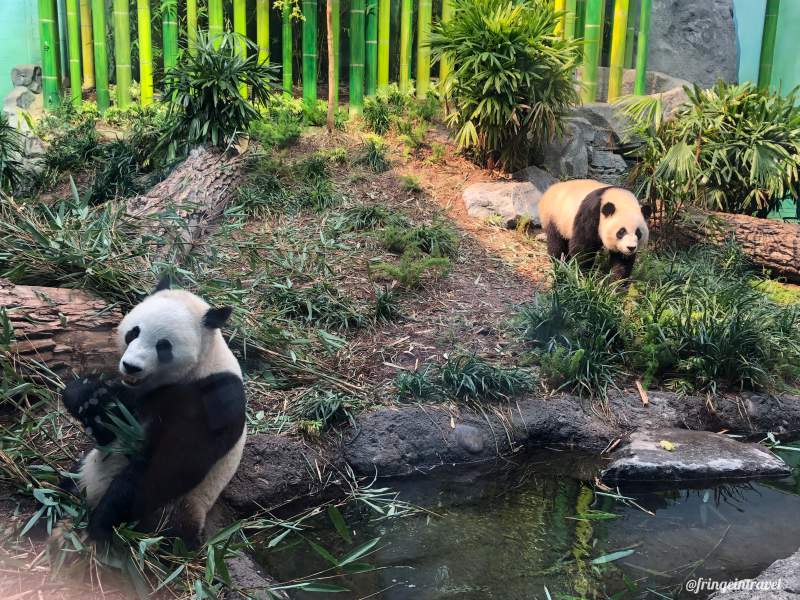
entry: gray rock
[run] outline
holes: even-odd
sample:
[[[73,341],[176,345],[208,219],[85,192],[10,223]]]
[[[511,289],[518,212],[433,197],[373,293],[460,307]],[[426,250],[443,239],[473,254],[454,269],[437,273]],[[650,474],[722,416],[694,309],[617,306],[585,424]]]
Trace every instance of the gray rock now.
[[[597,146],[606,147],[614,147],[624,138],[628,123],[625,117],[621,115],[616,107],[607,103],[598,102],[585,104],[575,108],[573,113],[576,117],[590,125],[595,132],[591,139],[584,136],[586,143]]]
[[[585,178],[588,174],[588,154],[586,146],[587,142],[584,136],[586,128],[584,123],[569,118],[565,119],[563,135],[544,145],[541,151],[543,160],[542,164],[547,171],[558,178]]]
[[[733,0],[709,0],[690,2],[683,0],[661,0],[653,3],[648,60],[648,68],[675,76],[706,87],[713,85],[720,78],[727,81],[736,81],[738,60],[737,43],[733,14]]]
[[[627,165],[623,157],[611,151],[593,149],[591,153],[590,162],[590,168],[607,170],[622,173],[627,170]]]
[[[784,559],[776,561],[757,577],[751,580],[741,580],[735,583],[741,587],[737,590],[715,592],[709,600],[800,600],[800,550],[794,554]]]
[[[455,427],[454,433],[457,443],[464,449],[473,454],[480,454],[484,449],[486,440],[482,431],[469,425],[460,424]]]
[[[14,86],[20,86],[27,87],[36,81],[41,81],[41,68],[35,64],[21,64],[12,68],[11,73],[11,79]]]
[[[513,179],[517,181],[525,181],[531,183],[542,193],[554,183],[556,183],[558,180],[546,171],[538,167],[531,165],[513,174]]]
[[[706,481],[784,476],[789,474],[790,470],[782,460],[758,445],[742,443],[720,434],[682,429],[663,428],[637,431],[631,434],[627,443],[611,455],[612,462],[602,473],[603,480],[611,482],[622,481]],[[672,450],[662,447],[662,441],[672,445]]]
[[[469,216],[484,219],[497,216],[501,217],[506,227],[515,227],[521,218],[529,219],[532,225],[540,225],[538,206],[543,190],[528,181],[521,182],[507,181],[479,182],[464,189],[462,197]]]
[[[15,107],[26,109],[30,107],[35,102],[35,95],[27,87],[17,86],[5,97],[4,104],[4,109],[8,113],[10,108]]]
[[[44,156],[45,150],[42,140],[31,133],[28,133],[25,137],[24,153],[26,157],[32,158],[36,158]]]
[[[42,81],[40,77],[33,80],[27,87],[30,91],[36,94],[41,94],[42,90]]]
[[[224,591],[222,598],[226,599],[242,598],[241,592],[246,593],[248,598],[256,600],[289,600],[289,595],[283,590],[271,590],[277,586],[276,582],[257,564],[253,558],[246,554],[241,554],[226,560],[226,564],[230,577],[232,586],[236,591],[229,589]]]

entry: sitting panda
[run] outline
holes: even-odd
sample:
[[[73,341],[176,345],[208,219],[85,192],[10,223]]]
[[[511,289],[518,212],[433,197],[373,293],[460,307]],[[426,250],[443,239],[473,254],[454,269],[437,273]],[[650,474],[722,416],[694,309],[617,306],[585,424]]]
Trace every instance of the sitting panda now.
[[[219,331],[230,315],[231,307],[213,308],[194,294],[181,290],[171,290],[168,279],[161,282],[154,293],[132,309],[120,323],[117,334],[122,355],[118,366],[122,383],[106,383],[85,378],[68,383],[62,397],[66,408],[98,445],[82,459],[76,485],[85,493],[90,510],[88,532],[95,541],[108,541],[115,525],[140,520],[151,525],[166,516],[170,531],[194,548],[202,542],[206,515],[238,468],[245,441],[245,397],[240,366]],[[141,423],[144,435],[140,451],[124,455],[110,425],[121,404]]]
[[[649,206],[641,206],[634,194],[622,188],[605,184],[594,180],[583,179],[555,183],[546,190],[539,203],[539,211],[542,227],[546,234],[549,254],[556,259],[577,257],[583,266],[604,248],[609,252],[612,273],[615,279],[627,278],[631,273],[637,253],[647,245],[649,234],[647,220],[650,214]]]

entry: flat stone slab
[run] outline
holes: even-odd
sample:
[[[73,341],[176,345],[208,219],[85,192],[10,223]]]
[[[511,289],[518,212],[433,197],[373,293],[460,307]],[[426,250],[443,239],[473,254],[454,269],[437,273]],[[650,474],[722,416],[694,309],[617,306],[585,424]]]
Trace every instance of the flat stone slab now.
[[[664,428],[638,431],[631,434],[627,443],[612,453],[612,463],[602,472],[602,479],[607,482],[630,481],[712,481],[787,476],[791,471],[782,460],[757,444],[743,443],[721,434],[681,429]]]
[[[463,190],[463,200],[468,213],[472,217],[484,219],[493,218],[500,218],[504,227],[514,227],[523,219],[528,220],[531,225],[540,226],[538,206],[543,192],[555,179],[548,181],[546,176],[542,178],[541,185],[537,185],[530,181],[496,181],[476,183]]]
[[[757,577],[753,579],[728,582],[728,589],[716,591],[709,600],[800,600],[800,550],[789,557],[775,562]]]

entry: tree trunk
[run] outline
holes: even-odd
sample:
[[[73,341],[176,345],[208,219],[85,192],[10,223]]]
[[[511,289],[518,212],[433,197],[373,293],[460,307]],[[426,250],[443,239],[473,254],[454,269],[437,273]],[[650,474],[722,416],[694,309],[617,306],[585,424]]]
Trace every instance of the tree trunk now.
[[[708,214],[702,214],[687,221],[683,227],[689,237],[697,241],[708,241],[719,243],[733,237],[748,257],[756,264],[768,269],[792,282],[800,282],[800,225],[777,220],[764,219],[742,215],[715,212]]]
[[[0,306],[4,307],[13,328],[16,341],[10,350],[21,357],[39,361],[61,376],[71,369],[81,373],[112,370],[118,354],[114,331],[122,316],[119,309],[111,307],[104,301],[80,290],[35,286],[15,285],[4,279],[0,279]]]

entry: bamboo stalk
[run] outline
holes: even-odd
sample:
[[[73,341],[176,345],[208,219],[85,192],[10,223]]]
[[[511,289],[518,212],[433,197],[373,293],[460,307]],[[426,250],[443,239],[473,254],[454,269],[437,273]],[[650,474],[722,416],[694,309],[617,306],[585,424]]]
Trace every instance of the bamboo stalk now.
[[[256,40],[258,48],[258,63],[269,63],[269,14],[270,0],[256,0],[256,17],[257,25]]]
[[[352,0],[351,4],[350,51],[350,114],[361,114],[363,106],[364,80],[364,62],[365,46],[364,41],[365,9],[365,0]]]
[[[334,60],[333,65],[333,98],[334,108],[338,110],[339,100],[340,70],[340,22],[341,0],[330,0],[331,4],[331,15],[333,31],[332,39],[333,47],[333,56]]]
[[[282,10],[282,64],[283,86],[284,92],[288,95],[292,95],[293,78],[292,67],[292,35],[291,12],[291,7],[289,2],[285,0]]]
[[[177,2],[177,0],[164,0],[162,6],[162,26],[163,32],[162,37],[164,68],[167,69],[173,67],[177,64],[178,48]]]
[[[366,77],[365,78],[365,94],[368,96],[374,96],[376,92],[377,82],[378,58],[378,0],[366,0],[366,15],[365,62]]]
[[[565,29],[566,23],[566,0],[554,0],[554,12],[558,13],[559,15],[554,32],[555,35],[559,37],[563,37]]]
[[[622,77],[625,55],[625,42],[627,31],[629,0],[615,0],[610,57],[608,87],[608,93],[607,100],[610,102],[619,97],[621,90]]]
[[[131,69],[130,44],[130,20],[128,0],[113,0],[113,10],[112,19],[114,42],[116,77],[117,106],[123,110],[130,105],[130,86],[132,78]]]
[[[110,106],[110,98],[108,86],[108,63],[106,47],[106,28],[105,5],[103,0],[92,0],[92,16],[94,51],[96,90],[96,94],[98,109],[101,114]]]
[[[639,31],[637,44],[636,61],[636,74],[634,90],[634,94],[639,95],[645,95],[647,86],[647,59],[649,40],[649,32],[652,4],[652,0],[641,0],[639,22]]]
[[[208,0],[208,27],[209,39],[212,40],[222,34],[224,29],[223,16],[223,9],[222,0]]]
[[[565,39],[573,39],[575,36],[577,3],[576,0],[566,0],[565,11],[566,9],[564,35]]]
[[[399,72],[399,87],[401,92],[408,92],[410,88],[411,62],[411,53],[412,19],[413,7],[412,0],[402,0],[401,12],[400,35]]]
[[[80,0],[80,15],[81,37],[82,53],[83,75],[83,87],[88,89],[94,87],[95,83],[94,70],[93,42],[92,37],[92,21],[90,0]]]
[[[391,11],[390,0],[378,0],[378,52],[377,85],[379,91],[383,91],[387,88],[389,81],[390,38],[391,24]],[[450,0],[443,0],[447,4]]]
[[[50,110],[56,108],[60,103],[59,43],[56,0],[38,0],[39,16],[40,38],[42,61],[42,83],[44,108]]]
[[[629,8],[626,38],[625,43],[625,54],[624,65],[625,69],[629,69],[633,67],[635,36],[635,16],[633,7]]]
[[[585,14],[586,12],[586,0],[577,0],[576,5],[576,37],[582,39],[584,36]]]
[[[302,42],[303,46],[302,79],[303,97],[305,104],[309,107],[313,107],[317,99],[317,46],[316,42],[317,26],[317,0],[303,0],[303,13]]]
[[[187,0],[186,9],[187,33],[187,47],[190,54],[194,53],[197,45],[198,23],[198,19],[197,0]]]
[[[440,92],[446,96],[447,96],[447,80],[452,70],[451,58],[447,57],[442,57],[439,64],[439,80]],[[451,19],[453,10],[452,5],[452,0],[442,0],[442,5],[441,22],[444,23]]]
[[[603,0],[587,0],[584,37],[584,52],[582,74],[583,83],[581,95],[584,103],[595,102],[597,93],[597,77],[601,46],[601,29],[602,7]]]
[[[78,0],[67,0],[66,5],[66,16],[68,32],[68,44],[70,85],[71,101],[76,105],[80,103],[82,99],[81,66],[81,45],[79,15],[79,5]]]
[[[326,26],[327,34],[326,39],[327,43],[328,65],[328,105],[326,122],[328,133],[332,133],[335,125],[336,95],[334,82],[336,78],[335,73],[336,59],[335,55],[333,9],[334,9],[334,0],[327,0],[326,5]]]
[[[139,66],[140,98],[142,107],[149,106],[153,101],[153,77],[152,54],[151,9],[150,4],[150,0],[137,0],[137,15],[138,19],[137,24],[139,48]]]
[[[771,83],[775,42],[780,4],[780,0],[767,0],[760,53],[758,81],[758,87],[761,89],[768,89]]]
[[[430,85],[430,38],[432,14],[432,0],[419,0],[418,9],[418,28],[417,51],[417,97],[421,99],[426,98]]]
[[[240,37],[237,40],[237,54],[245,61],[247,57],[247,46],[245,41],[247,36],[246,25],[246,0],[233,0],[233,22],[234,32]],[[248,92],[246,84],[240,84],[239,90],[242,97],[247,98]]]

